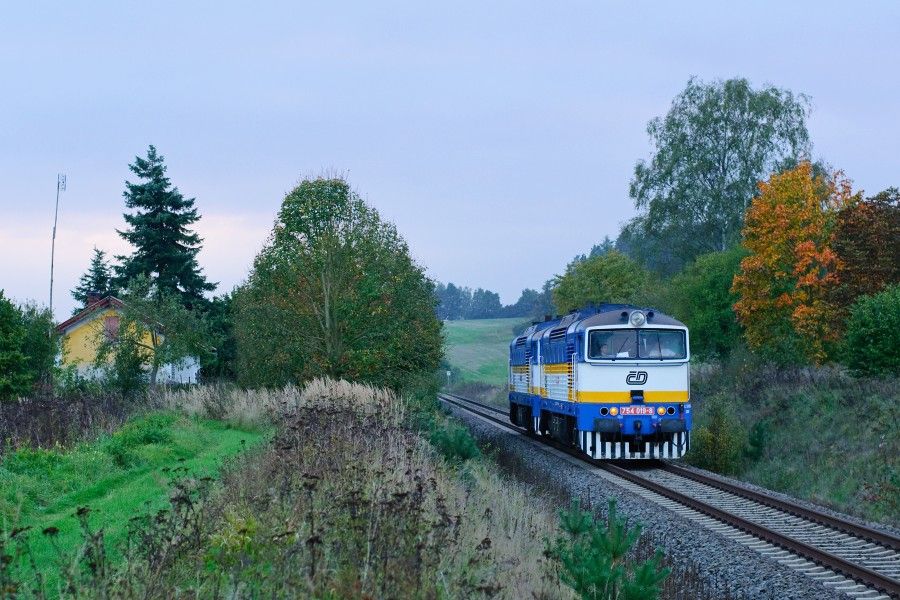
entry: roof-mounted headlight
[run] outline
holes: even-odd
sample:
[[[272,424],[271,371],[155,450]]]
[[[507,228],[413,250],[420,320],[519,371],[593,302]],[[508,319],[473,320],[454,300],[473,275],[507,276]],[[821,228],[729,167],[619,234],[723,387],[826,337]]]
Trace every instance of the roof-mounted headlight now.
[[[640,311],[633,311],[630,315],[629,320],[632,326],[637,327],[643,326],[646,322],[646,317],[644,313]]]

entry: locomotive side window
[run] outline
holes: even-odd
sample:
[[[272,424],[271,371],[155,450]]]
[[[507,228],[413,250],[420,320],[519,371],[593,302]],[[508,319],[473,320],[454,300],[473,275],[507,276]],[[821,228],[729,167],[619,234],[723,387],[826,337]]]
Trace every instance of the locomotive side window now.
[[[637,357],[637,339],[635,330],[622,329],[614,330],[592,330],[589,335],[589,349],[588,358],[593,360],[600,359],[610,359],[633,358]]]
[[[640,358],[649,359],[684,359],[686,355],[685,335],[682,331],[674,330],[639,330],[638,335],[638,349]]]

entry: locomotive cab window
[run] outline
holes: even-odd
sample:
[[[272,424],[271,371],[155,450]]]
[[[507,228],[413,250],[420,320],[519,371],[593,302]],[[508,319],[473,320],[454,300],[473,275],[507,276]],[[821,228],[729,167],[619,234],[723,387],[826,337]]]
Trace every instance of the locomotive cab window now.
[[[685,334],[682,330],[634,329],[616,329],[612,330],[593,330],[589,332],[588,360],[647,359],[663,360],[670,359],[685,359],[687,355]]]
[[[634,330],[624,329],[614,330],[592,330],[589,335],[589,349],[588,358],[593,360],[600,359],[607,359],[636,358],[637,354],[636,336]]]
[[[683,332],[678,330],[639,330],[638,335],[638,353],[640,358],[651,359],[686,359],[686,351],[685,336]]]

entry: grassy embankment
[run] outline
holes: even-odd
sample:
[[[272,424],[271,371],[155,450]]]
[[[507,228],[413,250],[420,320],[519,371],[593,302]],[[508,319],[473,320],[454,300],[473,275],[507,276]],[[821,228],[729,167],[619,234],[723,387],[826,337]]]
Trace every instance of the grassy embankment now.
[[[747,481],[893,526],[900,526],[900,379],[855,378],[832,368],[784,369],[759,363],[745,356],[735,356],[725,364],[695,368],[692,383],[697,433],[692,460],[695,464],[734,474]]]
[[[221,421],[188,416],[171,411],[159,411],[134,417],[114,433],[67,448],[22,448],[5,453],[0,462],[0,516],[8,529],[25,528],[32,559],[39,565],[54,565],[65,555],[74,554],[85,540],[74,513],[83,507],[89,508],[88,523],[93,530],[103,530],[110,559],[116,560],[132,517],[141,512],[153,512],[168,505],[170,482],[174,477],[194,477],[215,476],[223,461],[265,438],[265,430],[258,427],[237,426]],[[52,591],[58,582],[51,568],[44,576],[48,590]]]
[[[560,576],[578,566],[545,555],[546,544],[555,538],[553,553],[580,555],[584,540],[560,531],[557,507],[568,504],[568,490],[535,488],[503,473],[492,460],[482,459],[465,429],[437,409],[432,387],[404,400],[389,392],[345,382],[315,381],[300,389],[245,391],[235,389],[197,388],[165,396],[159,404],[169,410],[135,418],[114,432],[65,450],[8,452],[3,473],[20,492],[14,505],[21,508],[21,522],[35,528],[27,536],[0,530],[0,585],[21,598],[46,597],[33,589],[42,576],[46,596],[168,598],[177,594],[200,598],[247,597],[361,597],[574,598]],[[717,598],[689,566],[682,565],[662,585],[662,598]],[[632,550],[614,560],[625,569],[609,585],[622,586],[655,551],[643,536]],[[261,423],[270,423],[274,438],[222,466],[220,459],[266,437]],[[79,538],[74,511],[88,505],[91,531]],[[67,552],[58,562],[42,546],[56,543]],[[166,481],[175,479],[167,506]],[[27,545],[37,560],[29,565]],[[661,566],[676,567],[665,557]]]
[[[833,369],[778,369],[741,354],[724,365],[694,365],[692,383],[696,425],[703,426],[717,419],[713,445],[696,444],[688,461],[773,489],[896,526],[900,525],[900,382],[895,378],[882,379],[854,378]],[[446,322],[446,357],[452,368],[459,370],[461,382],[455,389],[504,404],[507,350],[517,319]]]

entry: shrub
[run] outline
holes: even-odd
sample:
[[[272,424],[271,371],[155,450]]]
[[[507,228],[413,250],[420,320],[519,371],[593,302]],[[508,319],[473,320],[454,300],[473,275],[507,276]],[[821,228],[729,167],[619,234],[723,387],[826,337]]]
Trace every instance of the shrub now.
[[[456,423],[447,421],[436,426],[429,436],[429,440],[432,444],[444,458],[452,462],[463,462],[481,455],[478,446],[468,429]]]
[[[113,459],[118,466],[126,466],[133,462],[133,450],[144,445],[165,443],[171,439],[170,427],[176,418],[174,414],[152,414],[140,419],[129,422],[111,436],[103,448]]]
[[[900,372],[900,284],[892,286],[877,294],[860,297],[852,307],[840,355],[841,362],[846,365],[856,374],[883,375]]]
[[[691,450],[687,456],[688,460],[696,466],[716,472],[725,474],[736,473],[740,467],[740,460],[744,445],[743,435],[731,408],[723,396],[714,396],[709,400],[705,410],[705,424],[696,428],[693,434]]]
[[[561,579],[583,599],[596,599],[617,598],[643,600],[658,598],[661,583],[668,577],[669,570],[661,568],[662,552],[658,550],[654,557],[641,563],[627,560],[629,552],[641,535],[641,525],[629,528],[625,518],[617,516],[615,500],[610,500],[607,522],[603,524],[595,520],[592,514],[581,509],[577,500],[569,510],[560,511],[560,527],[566,534],[548,546],[547,553],[558,561],[562,570]]]
[[[770,434],[768,423],[764,420],[755,423],[751,428],[749,433],[747,446],[744,453],[747,458],[752,461],[757,461],[763,456],[768,438]]]

